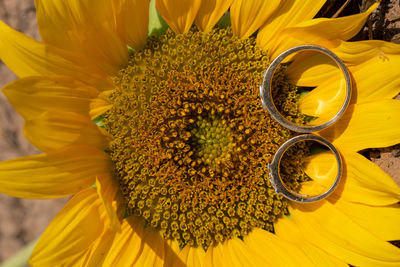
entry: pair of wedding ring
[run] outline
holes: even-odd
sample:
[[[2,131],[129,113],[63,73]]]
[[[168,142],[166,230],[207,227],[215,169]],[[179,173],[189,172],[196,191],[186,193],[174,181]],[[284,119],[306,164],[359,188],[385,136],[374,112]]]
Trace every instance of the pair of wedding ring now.
[[[264,74],[263,82],[260,88],[260,96],[263,107],[270,113],[271,117],[283,126],[293,131],[298,132],[303,134],[292,138],[285,142],[276,152],[272,161],[268,166],[269,170],[269,179],[276,192],[293,201],[304,203],[314,202],[323,199],[332,193],[338,185],[342,175],[342,162],[340,154],[336,148],[328,141],[321,137],[312,133],[326,128],[338,121],[345,111],[350,101],[351,95],[351,77],[346,67],[339,57],[326,48],[314,45],[301,45],[289,49],[284,52],[274,59]],[[272,99],[271,86],[274,74],[277,68],[285,58],[294,53],[309,50],[323,53],[331,58],[343,72],[346,86],[346,95],[342,106],[337,114],[327,121],[319,125],[311,126],[297,125],[287,120],[277,109]],[[283,156],[288,149],[297,143],[307,140],[315,141],[329,148],[334,154],[338,167],[338,171],[335,179],[329,189],[322,193],[317,195],[304,195],[287,188],[282,180],[280,173],[280,163]]]

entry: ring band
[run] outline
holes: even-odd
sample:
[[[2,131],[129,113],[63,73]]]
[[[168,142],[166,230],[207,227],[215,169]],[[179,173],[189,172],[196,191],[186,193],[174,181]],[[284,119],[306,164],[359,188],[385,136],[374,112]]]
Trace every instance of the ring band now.
[[[326,48],[314,45],[301,45],[289,49],[284,52],[274,59],[264,74],[263,82],[260,88],[260,93],[261,101],[265,111],[266,108],[268,111],[275,120],[285,127],[296,132],[306,133],[319,131],[335,123],[344,113],[350,101],[351,95],[351,77],[344,63],[332,52]],[[290,122],[283,117],[277,109],[273,101],[271,93],[271,85],[273,76],[275,71],[281,62],[288,56],[294,53],[303,50],[311,50],[320,52],[327,55],[335,61],[342,71],[344,75],[346,86],[346,97],[344,102],[338,113],[328,121],[322,124],[314,126],[301,126]]]
[[[279,148],[275,154],[271,164],[268,164],[269,172],[269,179],[277,194],[282,194],[287,198],[293,201],[303,203],[308,203],[318,201],[326,197],[332,193],[336,188],[340,180],[342,172],[342,162],[341,157],[338,151],[330,142],[319,136],[312,134],[305,134],[303,135],[295,136],[287,141]],[[284,183],[280,176],[279,167],[282,157],[287,149],[294,145],[294,144],[305,140],[313,140],[328,147],[334,154],[338,165],[338,172],[334,182],[328,190],[319,195],[313,196],[309,196],[297,193],[285,187]]]

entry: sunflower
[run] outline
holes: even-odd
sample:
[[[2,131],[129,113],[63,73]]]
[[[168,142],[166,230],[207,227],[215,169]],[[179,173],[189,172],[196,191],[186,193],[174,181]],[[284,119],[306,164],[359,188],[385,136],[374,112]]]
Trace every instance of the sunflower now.
[[[388,175],[357,152],[366,148],[391,146],[400,142],[400,103],[392,99],[400,92],[400,46],[382,41],[345,42],[360,31],[368,16],[378,5],[373,5],[364,13],[332,19],[314,17],[326,1],[200,0],[158,0],[154,2],[139,0],[99,1],[75,0],[35,0],[41,41],[35,41],[0,22],[0,58],[20,78],[2,88],[10,102],[25,119],[24,133],[28,140],[45,153],[6,161],[0,164],[0,192],[17,197],[43,199],[74,195],[44,232],[33,252],[29,263],[33,266],[345,266],[400,266],[400,250],[389,242],[400,239],[400,189]],[[348,110],[337,123],[318,134],[332,142],[341,152],[345,165],[344,175],[338,189],[328,198],[313,204],[302,205],[287,201],[275,193],[268,181],[267,165],[277,148],[294,134],[275,123],[263,110],[257,92],[263,72],[277,55],[289,48],[301,44],[316,44],[330,49],[344,61],[352,75],[355,90]],[[323,119],[332,114],[332,105],[315,105],[331,98],[340,80],[330,62],[319,54],[309,54],[306,61],[299,58],[278,73],[274,87],[285,88],[286,97],[279,99],[283,109],[301,121],[301,114],[292,108],[298,103],[303,114]],[[310,177],[328,175],[332,169],[332,154],[320,153],[307,158],[305,170]],[[150,20],[150,27],[165,21],[170,29],[149,31],[149,14],[160,14],[163,20]],[[291,155],[289,169],[300,169],[298,157],[308,153],[304,147]],[[291,186],[297,186],[304,181],[304,177],[288,170]],[[301,100],[296,92],[299,87],[316,87]]]

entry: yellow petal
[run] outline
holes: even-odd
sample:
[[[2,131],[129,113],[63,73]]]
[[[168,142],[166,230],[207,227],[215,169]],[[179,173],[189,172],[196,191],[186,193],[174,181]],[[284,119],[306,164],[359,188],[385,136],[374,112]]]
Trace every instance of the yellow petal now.
[[[332,141],[340,150],[353,151],[358,151],[366,148],[379,147],[385,147],[394,145],[400,142],[400,101],[391,99],[389,100],[385,100],[361,104],[351,105],[341,119],[332,126],[320,132],[320,135]]]
[[[47,46],[19,32],[14,30],[0,20],[0,58],[17,76],[22,77],[40,75],[65,75],[74,77],[79,80],[88,84],[94,85],[98,88],[102,88],[111,83],[106,74],[83,56],[77,56],[76,54],[59,49],[51,46]]]
[[[241,38],[246,38],[250,36],[262,26],[278,7],[280,3],[280,0],[271,0],[267,1],[263,0],[234,0],[231,6],[230,13],[231,17],[232,29],[235,34]]]
[[[360,203],[372,206],[381,206],[395,204],[400,200],[400,189],[389,175],[388,175],[375,164],[368,160],[358,153],[354,153],[342,152],[344,168],[340,184],[337,189],[333,192],[332,201],[336,201],[337,198],[342,198],[349,202]],[[307,163],[305,166],[305,172],[312,178],[324,176],[329,175],[329,170],[336,166],[336,162],[332,153],[321,153],[307,158]]]
[[[386,46],[387,43],[382,42],[380,47],[376,47],[370,50],[375,51],[375,55],[361,64],[349,67],[355,82],[355,88],[357,91],[356,103],[361,103],[383,99],[390,99],[396,96],[400,91],[400,70],[398,66],[400,66],[400,45],[396,45],[395,49],[391,49],[391,45]]]
[[[90,111],[89,113],[92,120],[98,117],[103,114],[111,108],[112,106],[107,96],[114,92],[114,90],[109,90],[99,94],[96,98],[91,101],[90,106]]]
[[[137,266],[151,266],[155,267],[159,266],[163,266],[165,255],[164,242],[166,241],[162,237],[160,233],[159,233],[154,229],[150,228],[146,228],[143,235],[142,244],[142,249],[137,259],[134,263]],[[120,265],[126,261],[121,260]]]
[[[133,264],[135,260],[140,254],[142,244],[143,232],[143,222],[133,218],[129,217],[121,222],[121,232],[115,232],[110,229],[104,232],[95,245],[87,258],[87,263],[83,266],[118,266],[118,262],[122,263],[122,259],[129,263]]]
[[[143,220],[133,217],[129,217],[121,222],[121,231],[118,233],[110,229],[106,229],[93,244],[89,250],[82,257],[80,264],[80,266],[91,266],[95,267],[100,266],[125,266],[126,263],[130,266],[152,266],[152,264],[148,265],[137,265],[138,261],[142,261],[142,254],[155,258],[157,258],[158,253],[154,253],[153,245],[155,241],[160,239],[160,235],[155,232],[156,236],[155,237],[148,233],[148,231],[155,231],[151,228],[145,231]],[[183,267],[187,266],[178,256],[180,250],[178,242],[170,240],[162,240],[162,244],[164,245],[164,251],[160,253],[161,248],[157,243],[159,254],[164,254],[164,266],[169,267]],[[145,248],[145,244],[147,241],[151,249]],[[159,264],[161,262],[157,259],[151,263]],[[105,265],[108,264],[116,264],[114,265]]]
[[[383,240],[391,241],[392,240],[400,240],[400,204],[394,204],[390,206],[376,207],[361,204],[353,203],[343,199],[338,198],[335,202],[335,207],[345,214],[355,222],[362,227],[378,237]]]
[[[361,158],[362,156],[358,154],[353,158],[352,155],[346,154],[345,157],[347,162],[345,170],[347,170],[343,177],[340,185],[328,199],[332,203],[340,210],[359,225],[384,240],[396,240],[400,239],[400,207],[397,203],[400,199],[400,189],[388,175],[384,173],[380,168],[371,162]],[[329,175],[329,169],[336,165],[335,160],[333,155],[329,153],[321,153],[309,158],[310,161],[306,169],[306,173],[315,181],[315,177]],[[361,181],[358,178],[362,172],[366,172]],[[389,206],[378,207],[374,205],[391,205]]]
[[[241,266],[263,266],[264,262],[263,258],[258,255],[247,243],[243,241],[238,238],[228,239],[223,245],[222,243],[222,247],[224,254],[224,258],[225,266],[229,267],[234,266],[240,267]]]
[[[144,222],[140,219],[130,216],[122,221],[121,228],[121,232],[106,231],[94,246],[92,250],[86,255],[85,266],[162,266],[165,255],[165,241],[158,232],[157,232],[152,228],[144,228]]]
[[[228,240],[222,244],[220,243],[213,246],[209,247],[205,254],[204,259],[203,266],[220,266],[224,267],[241,266],[263,266],[264,264],[263,259],[253,251],[253,249],[244,242],[238,238],[234,238],[229,240]],[[196,264],[200,267],[199,263]],[[203,253],[201,256],[203,257]]]
[[[345,80],[343,76],[333,75],[324,81],[311,91],[304,97],[299,101],[299,105],[301,112],[308,115],[313,116],[319,119],[311,122],[311,124],[317,125],[326,122],[332,118],[338,113],[344,102],[346,98],[347,89]],[[353,95],[356,96],[356,93],[353,92]]]
[[[73,144],[85,144],[90,145],[102,150],[107,146],[107,141],[104,135],[100,132],[98,127],[90,120],[88,116],[83,116],[76,113],[68,112],[51,111],[45,113],[40,116],[25,122],[24,133],[25,137],[35,146],[40,150],[45,152],[62,148],[62,147]]]
[[[354,202],[358,202],[370,205],[388,205],[396,203],[400,200],[400,188],[388,174],[384,172],[381,168],[358,153],[348,153],[343,151],[342,153],[346,163],[347,173],[347,187],[349,188],[346,199]]]
[[[115,25],[115,20],[111,1],[103,0],[96,1],[96,5],[88,0],[73,0],[69,1],[59,0],[35,0],[36,6],[38,25],[40,34],[44,42],[63,49],[77,52],[88,57],[103,69],[109,73],[114,73],[122,66],[127,63],[128,55],[128,51],[126,45],[119,38],[116,32]]]
[[[192,24],[195,19],[198,12],[201,4],[201,0],[156,0],[156,8],[165,21],[166,21],[171,29],[176,33],[184,33],[188,32]]]
[[[400,72],[397,66],[400,66],[400,45],[387,42],[375,41],[347,42],[343,42],[333,50],[345,63],[350,71],[354,82],[353,90],[357,90],[356,97],[352,98],[352,103],[361,103],[385,99],[390,99],[397,95],[400,91]],[[319,86],[318,90],[313,90],[313,95],[308,94],[304,97],[304,101],[309,97],[317,99],[323,98],[330,89],[322,86],[323,83],[327,84],[327,79],[335,79],[335,76],[342,75],[331,60],[319,53],[308,53],[303,55],[301,54],[289,65],[287,72],[289,79],[299,86]]]
[[[106,227],[101,235],[99,235],[98,239],[94,241],[92,245],[84,254],[81,258],[77,266],[84,266],[93,267],[102,266],[105,257],[109,251],[110,248],[117,232],[114,231]]]
[[[73,35],[72,31],[73,29],[72,24],[74,20],[69,7],[69,4],[73,5],[73,1],[68,1],[71,3],[66,2],[57,1],[35,0],[35,4],[39,31],[42,39],[45,43],[54,45],[54,46],[68,50],[73,50],[78,48],[79,44],[73,39]]]
[[[104,174],[96,176],[96,182],[97,192],[103,204],[109,218],[110,224],[110,228],[114,231],[120,231],[121,229],[119,218],[117,211],[117,200],[116,193],[117,195],[118,185],[110,174]]]
[[[332,48],[332,50],[346,65],[354,71],[359,69],[362,64],[370,60],[375,60],[375,62],[380,63],[386,62],[388,65],[390,61],[396,61],[400,51],[400,45],[398,44],[377,40],[369,40],[365,41],[350,42],[340,41],[337,47]],[[310,84],[311,79],[318,75],[317,80],[323,80],[324,77],[331,77],[333,71],[336,71],[336,66],[333,61],[323,54],[315,52],[306,52],[299,54],[299,60],[294,60],[288,68],[288,77],[301,86],[314,86],[318,84]],[[392,59],[393,56],[396,59]]]
[[[198,28],[202,31],[206,32],[212,29],[225,12],[228,10],[233,0],[209,0],[205,1],[202,1],[201,5],[199,10],[195,21]]]
[[[49,153],[19,158],[1,162],[0,165],[0,192],[17,197],[24,198],[57,198],[70,195],[80,191],[94,184],[96,175],[109,172],[110,170],[108,155],[92,147],[85,145],[74,145]]]
[[[312,263],[313,266],[329,266],[333,267],[340,266],[348,266],[348,264],[338,259],[332,255],[317,247],[307,241],[300,230],[295,224],[292,219],[287,216],[283,216],[274,224],[274,228],[276,236],[280,239],[283,239],[291,243],[304,252]]]
[[[303,235],[306,241],[328,252],[343,261],[356,266],[398,266],[400,263],[400,249],[380,239],[355,223],[351,219],[334,207],[329,201],[323,200],[319,202],[305,205],[301,204],[293,203],[293,208],[289,207],[289,211],[298,229]]]
[[[58,214],[51,222],[42,235],[32,254],[29,264],[32,266],[72,266],[82,255],[102,232],[104,227],[104,223],[102,219],[101,208],[101,202],[98,198],[94,189],[87,189],[75,195]]]
[[[333,79],[328,79],[311,91],[304,97],[299,101],[299,108],[302,113],[307,115],[317,117],[313,121],[308,124],[312,125],[319,125],[326,122],[331,119],[337,114],[344,103],[346,91],[346,85],[344,79],[337,78],[331,78]],[[356,96],[355,95],[354,90],[352,95]]]
[[[262,258],[264,262],[264,266],[312,266],[312,263],[304,252],[293,244],[277,237],[277,236],[267,231],[257,228],[248,235],[244,237],[244,241],[249,247],[252,250],[257,254],[257,256]]]
[[[327,152],[323,152],[306,158],[306,164],[304,164],[304,170],[306,174],[312,178],[312,184],[314,183],[319,184],[321,180],[324,181],[330,181],[332,185],[337,175],[338,166],[335,158],[333,153]],[[341,182],[344,183],[345,178],[343,177],[347,174],[343,170],[342,175]],[[306,187],[309,186],[307,183],[303,183]],[[339,189],[333,192],[339,192]],[[331,187],[329,186],[325,191]],[[303,187],[302,192],[304,195]]]
[[[218,245],[211,246],[207,249],[206,254],[204,260],[204,266],[216,267],[219,266],[225,266],[224,263],[224,252],[221,244],[216,244]]]
[[[341,77],[342,73],[333,60],[331,60],[328,56],[318,52],[311,51],[307,51],[295,55],[287,69],[287,76],[290,81],[295,84],[299,86],[311,87],[315,87],[326,81],[328,79],[337,79]],[[341,58],[342,62],[345,59]]]
[[[186,265],[184,266],[199,267],[200,267],[204,265],[205,253],[204,249],[201,247],[197,247],[185,246],[179,254],[179,256]]]
[[[164,245],[165,254],[164,265],[166,267],[186,267],[188,266],[182,259],[179,254],[180,254],[181,250],[177,241],[175,240],[165,240]]]
[[[286,28],[293,26],[299,23],[313,18],[321,8],[327,0],[305,0],[303,1],[281,1],[281,2],[277,10],[270,16],[262,27],[257,35],[257,42],[258,46],[266,48],[270,46],[272,41],[276,35]]]
[[[351,67],[355,67],[369,60],[374,59],[379,59],[382,61],[389,60],[390,62],[391,58],[386,58],[391,55],[399,55],[400,49],[400,45],[398,44],[383,41],[379,40],[364,40],[366,41],[349,42],[341,41],[339,46],[333,50],[339,57]]]
[[[307,162],[303,168],[306,170],[304,170],[312,179],[312,181],[302,183],[302,187],[300,193],[307,195],[318,195],[329,190],[334,183],[336,179],[338,172],[338,165],[334,156],[332,152],[319,153],[319,154],[308,157],[305,161]],[[345,176],[344,171],[342,171],[342,176]],[[341,181],[343,182],[344,178]]]
[[[116,22],[116,28],[117,32],[122,40],[127,44],[133,48],[138,49],[142,48],[146,44],[148,28],[149,18],[149,0],[112,0]]]
[[[82,114],[89,114],[89,102],[98,95],[98,91],[92,87],[83,84],[77,81],[67,77],[29,77],[19,79],[7,85],[2,89],[10,102],[19,114],[27,120],[34,119],[46,112],[55,110],[67,112],[74,112]]]
[[[372,11],[377,7],[378,3],[375,3],[365,12],[359,14],[343,17],[331,19],[332,18],[322,18],[314,19],[302,22],[294,26],[287,28],[277,35],[273,42],[269,43],[265,46],[262,46],[263,49],[268,49],[273,59],[281,53],[291,47],[304,44],[314,44],[330,48],[338,46],[341,40],[347,40],[357,34],[364,25],[366,20]]]

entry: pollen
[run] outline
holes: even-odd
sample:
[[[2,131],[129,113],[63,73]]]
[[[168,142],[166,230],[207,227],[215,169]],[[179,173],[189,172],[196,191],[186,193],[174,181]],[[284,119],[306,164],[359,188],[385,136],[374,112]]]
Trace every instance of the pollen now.
[[[232,35],[232,30],[228,28],[203,33],[193,29],[185,34],[176,34],[170,31],[159,37],[152,37],[145,48],[131,53],[128,65],[113,78],[115,89],[110,98],[113,106],[104,116],[103,125],[112,138],[107,150],[114,164],[115,176],[119,183],[121,193],[126,203],[126,214],[142,217],[148,226],[157,229],[167,239],[177,240],[182,248],[187,245],[204,248],[231,238],[244,236],[257,227],[273,232],[274,223],[287,212],[288,203],[280,195],[276,195],[268,180],[268,165],[279,146],[295,134],[274,122],[262,107],[259,97],[258,90],[263,74],[270,62],[265,53],[256,47],[254,37],[242,40]],[[285,94],[276,94],[277,103],[292,119],[303,120],[296,107],[297,98],[296,87],[286,82],[283,68],[278,71],[277,78],[273,86]],[[285,173],[294,189],[306,178],[299,170],[302,163],[299,159],[299,151],[306,153],[306,146],[288,153]]]

